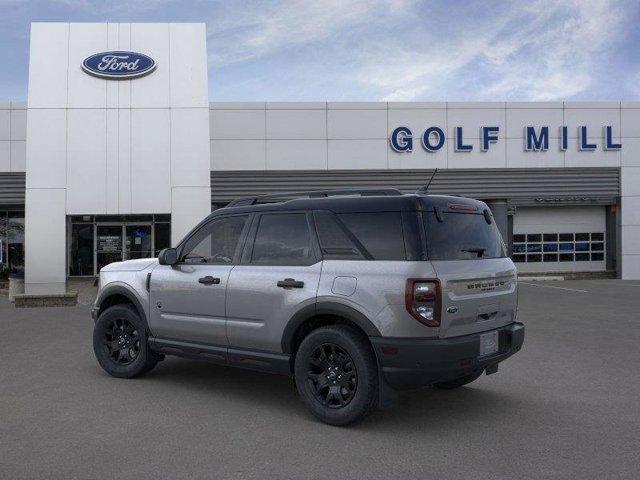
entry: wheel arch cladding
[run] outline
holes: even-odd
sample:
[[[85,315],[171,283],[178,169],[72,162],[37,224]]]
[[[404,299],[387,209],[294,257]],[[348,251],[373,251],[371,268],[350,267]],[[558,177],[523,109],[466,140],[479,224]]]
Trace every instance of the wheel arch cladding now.
[[[343,304],[332,302],[321,302],[305,307],[296,313],[289,321],[284,330],[281,345],[283,353],[293,354],[299,344],[307,333],[322,326],[334,324],[343,324],[350,325],[368,337],[380,337],[381,333],[375,325],[363,314],[352,307]]]
[[[112,306],[125,304],[130,305],[134,308],[148,329],[148,323],[146,317],[145,311],[136,295],[123,286],[118,285],[114,285],[105,288],[100,294],[95,303],[99,310],[100,314],[106,309]]]

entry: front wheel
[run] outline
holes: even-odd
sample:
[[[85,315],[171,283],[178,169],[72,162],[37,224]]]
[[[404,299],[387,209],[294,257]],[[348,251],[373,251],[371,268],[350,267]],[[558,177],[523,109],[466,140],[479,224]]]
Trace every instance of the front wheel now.
[[[94,353],[101,367],[110,375],[120,378],[133,378],[150,371],[157,363],[160,357],[149,349],[146,327],[139,315],[133,308],[127,305],[114,305],[101,313],[94,327],[93,340]]]
[[[378,396],[378,371],[374,353],[366,338],[350,327],[342,325],[333,325],[314,330],[302,341],[295,358],[295,379],[298,392],[312,414],[325,423],[338,426],[346,425],[361,420],[375,408]]]

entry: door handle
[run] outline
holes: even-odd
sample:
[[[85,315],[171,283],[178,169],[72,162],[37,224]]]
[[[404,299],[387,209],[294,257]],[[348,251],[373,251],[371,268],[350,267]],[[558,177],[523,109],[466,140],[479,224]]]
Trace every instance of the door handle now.
[[[215,278],[211,276],[204,276],[206,277],[199,278],[198,282],[202,284],[208,285],[215,284],[220,284],[220,278]]]
[[[283,288],[303,288],[304,286],[304,282],[302,281],[297,281],[291,278],[287,278],[285,279],[277,282],[277,286]]]

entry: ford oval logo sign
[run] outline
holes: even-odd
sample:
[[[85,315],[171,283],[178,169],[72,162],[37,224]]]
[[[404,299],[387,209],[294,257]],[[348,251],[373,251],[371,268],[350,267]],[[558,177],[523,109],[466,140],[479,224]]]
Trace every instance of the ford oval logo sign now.
[[[150,57],[146,55],[134,52],[122,51],[112,51],[94,54],[88,57],[82,62],[82,68],[86,73],[100,78],[109,79],[128,79],[137,78],[151,73],[156,67],[156,62]]]

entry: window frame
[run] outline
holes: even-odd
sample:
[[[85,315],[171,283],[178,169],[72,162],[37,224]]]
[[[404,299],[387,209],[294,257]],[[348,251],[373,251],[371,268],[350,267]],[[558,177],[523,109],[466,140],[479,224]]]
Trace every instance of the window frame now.
[[[239,213],[235,214],[223,215],[213,217],[193,230],[188,236],[184,238],[177,248],[178,252],[178,261],[175,265],[204,266],[214,266],[237,265],[239,264],[242,253],[247,237],[248,232],[251,225],[254,214],[246,213]],[[183,257],[186,246],[192,238],[196,236],[204,229],[209,228],[213,223],[225,220],[234,217],[247,217],[238,241],[231,263],[204,263],[198,264],[185,262]]]
[[[321,252],[315,227],[312,216],[312,212],[307,210],[288,210],[284,211],[269,211],[257,213],[252,217],[239,262],[240,265],[246,265],[254,267],[299,267],[312,266],[322,260]],[[290,215],[292,214],[304,215],[306,220],[311,246],[312,255],[308,262],[294,265],[290,265],[279,263],[263,263],[257,264],[251,262],[258,229],[262,217],[269,215]]]

